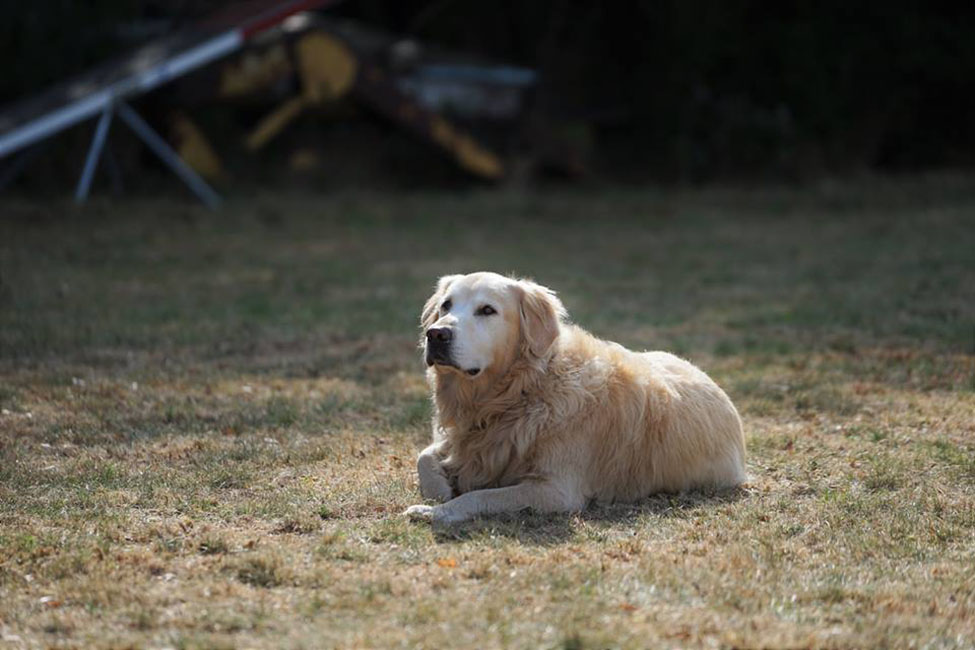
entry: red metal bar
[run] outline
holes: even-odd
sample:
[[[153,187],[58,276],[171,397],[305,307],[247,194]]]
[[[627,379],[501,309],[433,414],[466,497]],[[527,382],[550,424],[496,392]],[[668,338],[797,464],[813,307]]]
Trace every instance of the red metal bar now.
[[[245,2],[236,3],[225,9],[214,14],[203,20],[200,24],[208,28],[219,29],[234,29],[239,31],[245,40],[259,33],[277,25],[294,14],[324,7],[336,3],[340,0],[294,0],[290,2],[279,3],[274,6],[268,7],[269,3],[265,0],[250,0]]]

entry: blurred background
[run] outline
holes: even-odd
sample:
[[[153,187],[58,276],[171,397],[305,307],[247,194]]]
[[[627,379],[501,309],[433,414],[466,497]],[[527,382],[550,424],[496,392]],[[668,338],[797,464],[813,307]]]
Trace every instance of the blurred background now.
[[[843,349],[888,345],[973,350],[971,237],[975,236],[975,92],[975,8],[934,3],[819,3],[630,1],[314,0],[211,1],[99,0],[85,3],[48,1],[7,5],[0,26],[0,57],[12,63],[0,80],[0,354],[12,358],[109,347],[249,346],[255,338],[313,345],[325,333],[356,342],[382,331],[400,341],[403,367],[412,363],[416,312],[439,274],[486,269],[531,276],[561,291],[575,318],[626,343],[731,354],[754,345],[817,350],[836,338]]]
[[[788,3],[752,0],[722,2],[537,0],[532,2],[452,0],[350,0],[324,3],[309,13],[270,24],[236,50],[129,101],[207,181],[230,193],[260,186],[305,186],[323,190],[365,184],[436,187],[507,183],[612,183],[799,182],[866,172],[887,174],[970,167],[975,161],[975,6],[928,2]],[[84,2],[9,3],[0,26],[0,56],[11,63],[0,81],[0,105],[8,111],[48,88],[101,65],[130,65],[139,48],[179,36],[219,33],[291,2],[238,3],[149,0],[97,0]],[[0,161],[7,192],[50,194],[55,186],[69,193],[77,181],[95,125],[90,119],[40,145],[13,169],[14,154]],[[176,184],[126,127],[113,127],[92,192],[152,192]],[[450,132],[437,131],[441,119]]]

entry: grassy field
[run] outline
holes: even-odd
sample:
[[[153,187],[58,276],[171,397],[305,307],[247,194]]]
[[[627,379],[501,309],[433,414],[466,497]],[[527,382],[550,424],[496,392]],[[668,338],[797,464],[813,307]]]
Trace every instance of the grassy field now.
[[[975,647],[975,182],[970,178],[936,178],[821,186],[805,189],[432,194],[255,195],[214,214],[184,203],[136,200],[87,206],[5,200],[0,213],[0,647],[418,647],[633,648],[656,647]],[[744,418],[752,481],[738,493],[669,495],[562,517],[523,513],[437,530],[398,514],[420,500],[415,482],[414,455],[428,441],[430,408],[416,341],[419,309],[439,274],[483,269],[527,275],[558,290],[576,323],[635,348],[672,350],[700,364],[728,391]]]

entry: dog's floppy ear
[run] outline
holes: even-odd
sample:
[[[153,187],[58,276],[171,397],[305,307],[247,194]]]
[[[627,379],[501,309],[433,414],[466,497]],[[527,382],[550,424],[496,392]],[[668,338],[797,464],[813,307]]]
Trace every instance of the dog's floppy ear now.
[[[445,294],[453,282],[463,276],[459,275],[446,275],[439,278],[435,291],[425,304],[421,313],[421,326],[424,330],[430,327],[437,320],[435,316],[438,312],[439,306]]]
[[[553,291],[547,288],[530,281],[520,281],[519,286],[522,292],[520,306],[521,327],[530,352],[537,357],[543,357],[549,350],[559,334],[559,323],[566,315],[566,310]]]

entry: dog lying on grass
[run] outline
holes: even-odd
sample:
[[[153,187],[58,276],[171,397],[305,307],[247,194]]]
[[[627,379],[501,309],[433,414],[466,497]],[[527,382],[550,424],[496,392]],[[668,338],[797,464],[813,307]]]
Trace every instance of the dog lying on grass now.
[[[676,492],[699,487],[733,487],[745,481],[745,449],[740,417],[726,393],[693,364],[665,352],[633,352],[615,343],[604,341],[567,322],[564,306],[551,290],[532,282],[485,272],[441,277],[421,316],[427,374],[434,393],[433,442],[417,458],[421,496],[441,504],[410,506],[405,515],[441,523],[459,522],[484,514],[532,509],[541,512],[579,511],[590,501],[633,501],[657,492]]]

